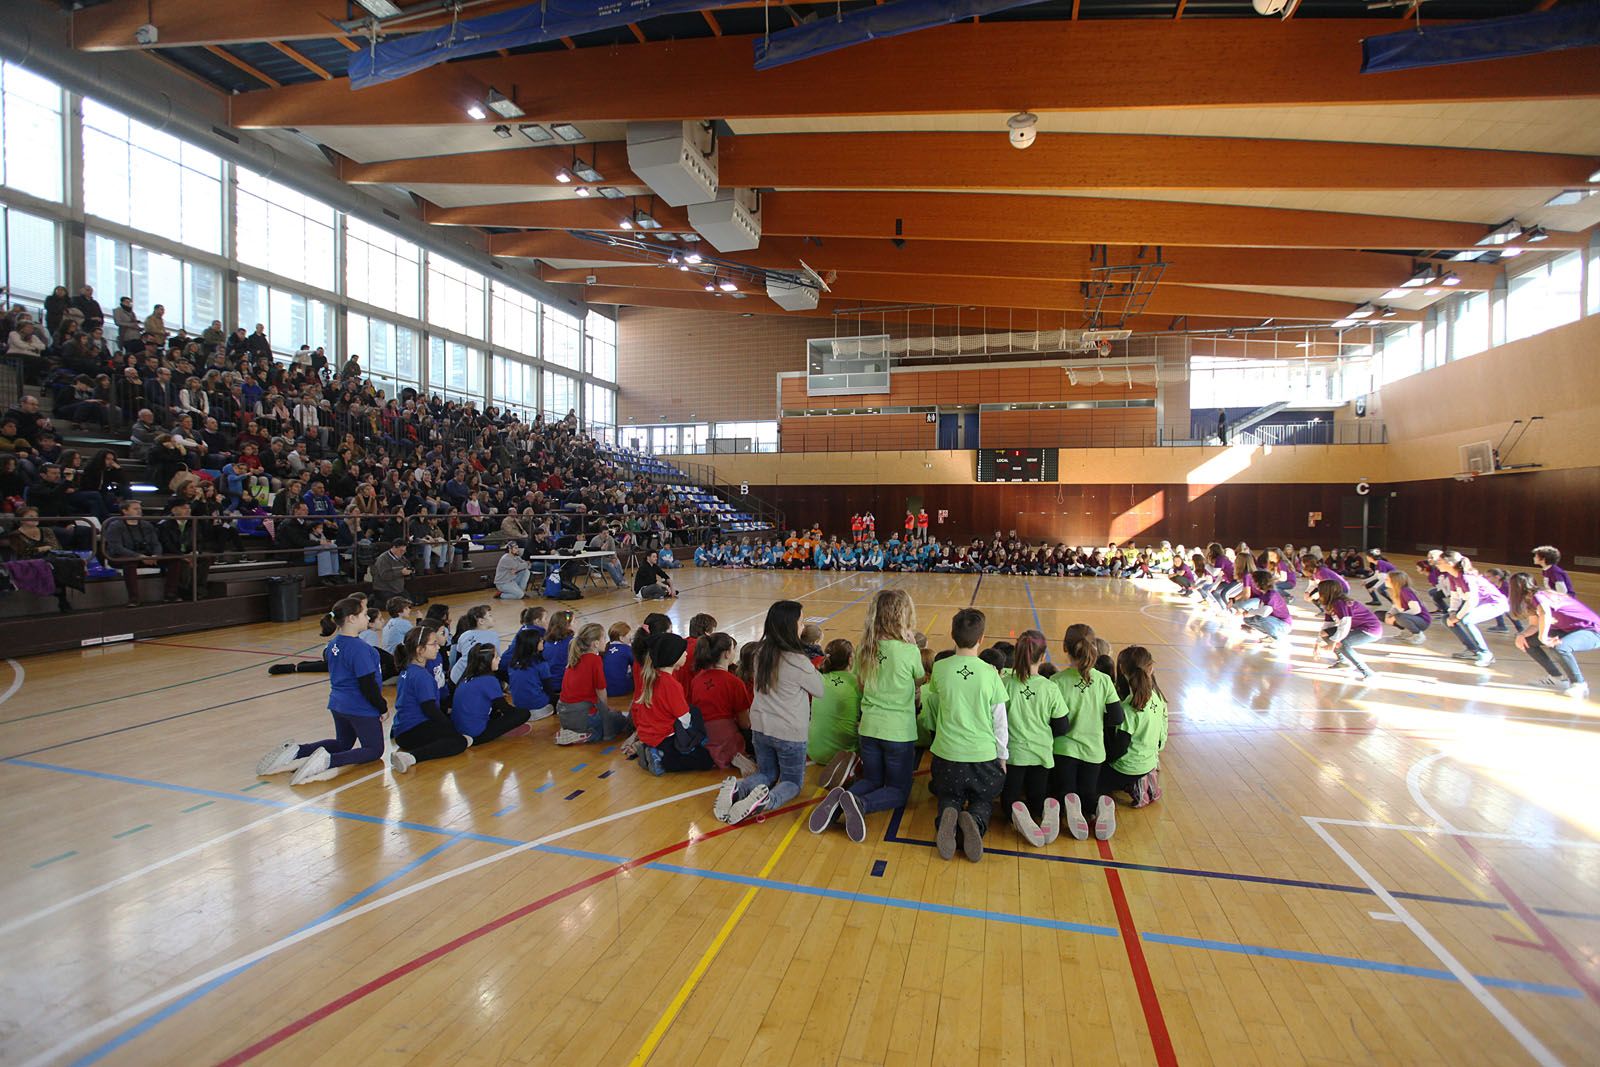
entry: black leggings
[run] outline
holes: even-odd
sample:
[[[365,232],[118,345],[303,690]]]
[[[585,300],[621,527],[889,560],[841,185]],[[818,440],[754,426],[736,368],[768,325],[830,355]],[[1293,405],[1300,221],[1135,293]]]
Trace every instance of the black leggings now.
[[[1068,794],[1077,793],[1086,818],[1092,818],[1099,795],[1099,782],[1103,764],[1091,763],[1068,756],[1056,754],[1050,776],[1050,795],[1062,799]]]
[[[511,704],[505,697],[495,699],[491,707],[488,719],[483,730],[474,739],[474,744],[479,745],[495,740],[510,730],[530,722],[530,711]]]
[[[713,770],[716,765],[712,755],[703,742],[687,753],[680,752],[670,736],[655,750],[660,754],[662,770],[666,773],[685,771]]]
[[[419,762],[459,755],[467,749],[467,740],[447,724],[431,721],[426,721],[394,737],[394,741],[404,750],[415,757]]]
[[[1122,792],[1128,794],[1131,800],[1135,785],[1144,776],[1140,775],[1130,775],[1117,771],[1107,763],[1101,773],[1099,787],[1107,795],[1116,792]]]
[[[1023,801],[1036,824],[1042,818],[1044,800],[1051,794],[1050,786],[1051,768],[1040,766],[1023,766],[1007,765],[1001,797],[1003,814],[1009,815],[1014,804],[1019,801]]]

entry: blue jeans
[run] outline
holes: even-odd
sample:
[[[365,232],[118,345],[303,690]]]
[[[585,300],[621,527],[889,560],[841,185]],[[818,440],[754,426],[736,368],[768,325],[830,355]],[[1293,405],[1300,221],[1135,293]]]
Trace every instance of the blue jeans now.
[[[771,790],[764,809],[771,811],[783,806],[798,796],[802,787],[806,760],[806,742],[781,740],[757,731],[753,735],[753,745],[758,771],[741,780],[735,790],[735,799],[741,798],[757,785],[765,785]]]
[[[1414,614],[1395,611],[1395,626],[1408,633],[1421,633],[1431,626],[1432,616],[1424,611]]]
[[[1366,663],[1356,654],[1355,648],[1378,640],[1380,635],[1366,632],[1353,630],[1346,635],[1345,639],[1334,646],[1338,658],[1354,666],[1364,674],[1371,670]]]
[[[863,735],[859,738],[860,747],[861,777],[848,788],[859,799],[864,814],[901,807],[907,802],[918,757],[915,742],[887,741]]]
[[[313,553],[308,553],[305,562],[316,562],[317,572],[318,577],[325,577],[339,575],[342,571],[339,550],[335,547],[315,549]]]
[[[1284,637],[1290,630],[1290,623],[1270,614],[1247,616],[1244,621],[1246,625],[1274,639]]]
[[[1576,630],[1561,636],[1559,645],[1553,648],[1542,645],[1536,637],[1528,638],[1528,654],[1553,677],[1563,673],[1572,684],[1582,684],[1585,680],[1576,660],[1576,653],[1600,648],[1600,633],[1589,630]]]
[[[1467,650],[1481,654],[1488,653],[1488,647],[1477,624],[1505,615],[1505,609],[1491,604],[1476,606],[1470,611],[1458,617],[1457,623],[1450,628],[1462,642]]]

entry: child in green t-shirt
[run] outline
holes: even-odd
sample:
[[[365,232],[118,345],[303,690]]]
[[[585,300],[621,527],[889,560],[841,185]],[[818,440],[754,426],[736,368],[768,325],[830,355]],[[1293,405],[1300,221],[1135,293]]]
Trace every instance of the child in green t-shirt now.
[[[1111,678],[1094,667],[1097,654],[1093,638],[1078,633],[1063,642],[1068,665],[1050,679],[1061,692],[1067,706],[1067,729],[1053,739],[1054,762],[1051,773],[1050,794],[1062,798],[1062,810],[1072,837],[1086,840],[1089,828],[1083,811],[1086,801],[1095,813],[1095,836],[1102,841],[1111,838],[1115,828],[1115,804],[1099,794],[1100,770],[1106,759],[1104,731],[1123,722],[1123,710]]]
[[[1159,782],[1159,756],[1167,740],[1168,711],[1165,697],[1155,679],[1151,654],[1143,646],[1128,646],[1117,659],[1117,684],[1127,716],[1116,732],[1125,740],[1121,752],[1112,756],[1101,776],[1100,787],[1106,795],[1116,791],[1127,792],[1135,809],[1159,800],[1162,794]]]
[[[807,753],[810,761],[826,766],[819,783],[828,790],[842,785],[855,765],[858,746],[858,723],[860,716],[860,687],[852,668],[853,643],[843,638],[828,642],[820,668],[823,681],[823,693],[812,701]]]
[[[822,833],[841,814],[847,835],[858,844],[866,839],[864,815],[903,806],[908,799],[917,760],[916,745],[918,733],[915,707],[917,683],[925,677],[920,651],[913,642],[916,615],[909,595],[902,589],[884,589],[875,594],[869,605],[867,622],[854,666],[861,685],[859,732],[860,778],[848,788],[833,788],[813,812],[808,824],[813,833]]]
[[[1018,834],[1035,846],[1044,846],[1058,838],[1060,826],[1060,800],[1050,794],[1050,775],[1055,760],[1053,746],[1055,733],[1069,728],[1068,711],[1062,692],[1039,672],[1048,649],[1043,633],[1031,629],[1018,636],[1014,652],[1014,666],[1000,675],[1007,691],[1008,757],[1004,787],[1001,794],[1002,810],[1010,813]]]
[[[952,859],[958,842],[969,861],[978,862],[984,853],[982,844],[995,798],[1004,786],[1008,753],[1007,693],[997,670],[977,656],[986,626],[985,613],[972,607],[956,612],[952,620],[951,635],[957,647],[954,655],[936,662],[923,692],[922,722],[933,732],[931,790],[939,802],[936,842],[941,858]]]

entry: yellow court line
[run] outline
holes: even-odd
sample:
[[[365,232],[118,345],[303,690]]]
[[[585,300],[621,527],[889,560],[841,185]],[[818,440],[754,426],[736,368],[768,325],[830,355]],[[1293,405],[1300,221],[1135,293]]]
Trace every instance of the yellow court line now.
[[[1432,842],[1410,831],[1400,831],[1401,835],[1413,844],[1430,860],[1481,901],[1499,903],[1498,899],[1437,854]],[[1333,779],[1381,821],[1390,821],[1391,815],[1369,799],[1344,780],[1342,768],[1323,760],[1289,736],[1283,738],[1319,768],[1332,767],[1341,773]],[[1537,935],[1519,918],[1507,911],[1497,911],[1514,929],[1530,940],[1538,940]]]
[[[640,1067],[648,1061],[656,1049],[743,916],[753,902],[760,887],[753,886],[748,888],[648,1034],[638,1050],[629,1062],[631,1067]],[[809,805],[799,811],[794,823],[761,869],[757,877],[764,879],[770,874],[794,839],[809,815]],[[813,795],[813,799],[823,793],[819,788]]]

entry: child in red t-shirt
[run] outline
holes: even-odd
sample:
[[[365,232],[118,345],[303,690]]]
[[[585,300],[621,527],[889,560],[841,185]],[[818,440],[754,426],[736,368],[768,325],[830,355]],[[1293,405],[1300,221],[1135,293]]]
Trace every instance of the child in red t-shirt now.
[[[672,674],[686,659],[685,639],[669,632],[652,638],[641,674],[641,690],[631,709],[639,743],[638,758],[641,767],[658,776],[668,772],[713,769],[714,761],[702,735],[697,739],[689,738],[687,751],[681,748],[675,735],[675,727],[680,724],[692,734],[694,721],[683,690]]]
[[[734,767],[742,774],[752,774],[757,767],[747,754],[745,739],[739,728],[739,716],[747,713],[753,698],[749,685],[728,670],[736,660],[736,643],[730,635],[718,632],[702,636],[696,646],[695,672],[689,693],[689,704],[700,711],[707,737],[706,745],[719,768]]]

